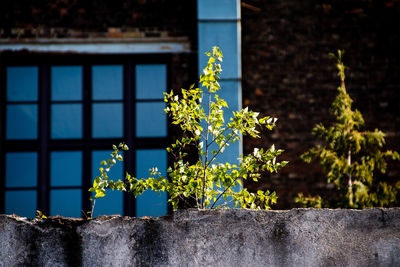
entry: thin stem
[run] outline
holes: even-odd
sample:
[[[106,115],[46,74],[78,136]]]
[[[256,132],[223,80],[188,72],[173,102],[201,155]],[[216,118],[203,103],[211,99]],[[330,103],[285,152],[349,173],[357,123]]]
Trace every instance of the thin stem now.
[[[197,193],[197,189],[195,192],[196,197],[195,201],[196,199],[196,205],[198,209],[200,207],[199,198]],[[196,168],[196,176],[195,180],[197,181],[199,177],[199,170],[200,169]]]
[[[221,206],[221,207],[225,207],[226,206],[230,203],[234,201],[232,197],[232,200],[230,200],[227,202],[226,202],[222,205]]]
[[[225,148],[225,146],[234,136],[233,134],[231,137],[225,140],[223,145],[219,148],[218,152],[214,155],[213,156],[210,161],[209,163],[208,162],[206,168],[208,168],[209,164],[211,164],[212,162],[221,151],[224,146]],[[221,193],[213,204],[211,208],[212,209],[216,203],[220,198],[233,184],[237,179],[233,180],[229,186],[230,187],[225,188],[225,189],[222,194]]]
[[[205,197],[206,177],[207,162],[208,158],[208,142],[209,132],[208,130],[210,113],[211,105],[211,95],[210,88],[206,88],[208,89],[208,97],[209,95],[208,104],[208,108],[207,123],[206,128],[207,130],[205,142],[206,142],[206,148],[204,166],[203,185],[202,193],[202,197],[201,206],[203,210],[205,207]]]
[[[238,176],[235,180],[231,181],[231,184],[227,187],[225,189],[217,198],[214,202],[212,206],[211,205],[211,210],[214,206],[227,190],[233,186],[234,182],[237,182],[235,181],[239,178]]]
[[[349,206],[352,207],[353,205],[353,200],[352,183],[352,179],[351,174],[348,173],[348,184],[349,200]],[[351,164],[351,152],[352,151],[348,150],[347,162],[347,166],[350,166]]]
[[[346,92],[345,79],[344,67],[343,63],[340,62],[340,73],[341,89],[343,94],[347,93]],[[352,206],[353,204],[353,199],[352,201],[353,196],[352,189],[352,178],[351,173],[347,173],[348,179],[348,183],[349,201],[349,205]],[[349,148],[347,152],[347,167],[351,167],[351,149]],[[347,121],[346,130],[347,134],[350,135],[351,133],[351,126],[352,128],[350,121]],[[346,105],[346,112],[351,115],[351,107],[350,105]]]
[[[226,146],[226,145],[234,136],[233,134],[231,137],[225,140],[223,145],[221,146],[220,147],[216,154],[214,155],[213,156],[210,161],[207,165],[207,168],[217,156],[217,155],[221,153],[222,148]]]
[[[91,218],[93,218],[95,204],[96,202],[96,198],[94,198],[93,201],[91,212]]]
[[[210,146],[216,141],[219,136],[223,135],[228,128],[224,128],[226,129],[222,129],[224,130],[218,134],[218,135],[214,137],[212,141],[208,144]]]
[[[197,192],[197,190],[195,190],[195,199],[197,208],[199,208],[200,204],[198,201],[199,200]]]

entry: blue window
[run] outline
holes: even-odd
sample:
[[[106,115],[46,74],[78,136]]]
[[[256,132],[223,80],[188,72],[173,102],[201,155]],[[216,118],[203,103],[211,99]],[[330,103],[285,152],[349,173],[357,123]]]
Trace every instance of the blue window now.
[[[68,217],[80,217],[82,209],[82,151],[54,151],[50,153],[50,184],[51,188],[50,195],[50,215],[54,216],[58,215]]]
[[[93,100],[123,100],[123,67],[119,65],[106,65],[102,66],[98,65],[92,67],[92,72],[93,94]]]
[[[136,99],[164,99],[163,92],[166,92],[167,78],[166,65],[162,64],[149,64],[145,65],[136,65]]]
[[[167,68],[165,64],[145,64],[141,65],[137,65],[135,70],[136,84],[136,98],[137,102],[135,111],[136,115],[136,137],[167,137],[167,117],[164,111],[165,107],[165,104],[163,100],[163,94],[166,90],[167,84]]]
[[[35,217],[36,212],[37,194],[37,190],[15,190],[11,191],[5,191],[5,214],[16,214],[20,216],[27,217],[31,217],[29,218]]]
[[[6,140],[35,140],[32,142],[37,142],[38,134],[38,88],[39,84],[38,79],[39,68],[36,66],[14,66],[6,68],[6,99],[7,103],[2,111],[6,113],[5,132]],[[4,193],[4,212],[9,214],[14,213],[21,216],[30,217],[34,217],[36,212],[37,196],[38,156],[38,152],[22,152],[12,151],[10,152],[5,152],[5,178],[4,185],[6,189]]]
[[[53,101],[51,107],[51,138],[56,139],[75,139],[82,138],[82,106],[81,102],[83,93],[83,70],[82,66],[51,66],[51,100]],[[62,101],[62,104],[57,102]]]
[[[99,138],[122,137],[123,135],[123,107],[122,103],[94,103],[93,106],[93,118],[92,122],[93,128],[93,138]]]
[[[37,183],[37,169],[38,161],[37,152],[10,152],[6,154],[6,181],[5,186],[10,188],[27,187],[36,187]]]
[[[50,153],[50,186],[82,186],[82,152],[78,151],[56,151]]]
[[[124,122],[123,111],[123,66],[119,65],[96,65],[92,67],[92,97],[93,101],[92,110],[92,138],[119,138],[123,137],[123,126]]]
[[[161,149],[151,149],[147,150],[136,150],[136,176],[139,178],[145,178],[149,177],[149,169],[157,167],[159,172],[164,176],[166,175],[167,165],[167,154],[165,150]],[[167,193],[165,192],[160,193],[148,190],[141,195],[137,197],[136,202],[136,213],[138,217],[147,216],[162,216],[167,214]]]
[[[131,55],[113,57],[88,55],[57,55],[50,57],[43,57],[36,55],[27,55],[15,61],[7,58],[1,62],[0,76],[6,80],[0,83],[0,90],[6,96],[0,99],[0,116],[5,119],[0,121],[0,139],[5,141],[0,146],[0,169],[4,171],[4,178],[0,180],[0,206],[0,213],[16,214],[33,218],[37,209],[49,216],[81,217],[91,210],[90,194],[89,190],[94,179],[99,173],[100,162],[109,158],[112,151],[112,145],[126,142],[131,149],[125,152],[125,162],[119,162],[110,170],[109,177],[115,180],[124,179],[124,163],[129,173],[145,176],[148,168],[157,166],[165,175],[167,164],[167,156],[164,150],[168,140],[167,118],[163,98],[168,85],[168,73],[167,64],[169,56],[157,55],[157,61],[151,60],[154,64],[147,64],[147,57]],[[136,200],[130,199],[123,192],[108,190],[106,197],[96,200],[94,216],[115,214],[137,216],[158,216],[167,214],[167,194],[159,194],[149,191]],[[35,65],[21,65],[25,62],[39,62]]]
[[[71,139],[82,138],[82,104],[52,104],[51,115],[51,137],[54,139]]]
[[[100,198],[96,199],[94,214],[95,216],[100,215],[123,215],[123,193],[118,191],[107,190],[106,196],[104,198]],[[92,151],[92,174],[93,179],[100,174],[99,168],[103,166],[99,165],[101,161],[110,158],[111,150],[105,150],[103,151]],[[113,166],[108,174],[109,178],[115,180],[115,181],[119,179],[123,180],[123,162],[117,162],[117,164]]]
[[[136,106],[136,130],[137,128],[136,137],[167,137],[167,118],[165,112],[164,113],[165,106],[164,102],[139,102]]]
[[[53,66],[51,69],[51,100],[56,101],[63,101],[70,100],[68,101],[77,100],[82,100],[82,66]]]
[[[52,189],[50,193],[50,216],[54,216],[58,215],[68,217],[81,217],[82,213],[81,214],[82,208],[82,194],[81,189]]]
[[[38,101],[38,67],[34,66],[19,66],[17,67],[7,67],[7,101]]]
[[[6,114],[6,135],[7,139],[11,140],[32,139],[37,139],[38,135],[38,108],[37,104],[8,104]]]
[[[38,99],[38,67],[34,66],[16,66],[14,67],[7,67],[6,72],[7,81],[6,82],[6,92],[8,104],[6,108],[6,138],[10,140],[32,139],[36,139],[38,135],[38,130],[37,126],[38,120],[38,107],[37,103]],[[18,104],[12,102],[19,102]]]

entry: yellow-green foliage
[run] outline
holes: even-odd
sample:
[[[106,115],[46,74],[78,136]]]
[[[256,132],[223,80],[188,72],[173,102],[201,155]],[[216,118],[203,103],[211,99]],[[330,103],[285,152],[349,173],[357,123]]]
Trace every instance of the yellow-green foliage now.
[[[380,180],[380,174],[385,174],[387,167],[386,159],[399,160],[399,154],[393,150],[381,151],[385,143],[385,134],[381,131],[377,129],[373,131],[361,131],[364,124],[364,120],[361,113],[357,110],[352,110],[352,100],[346,90],[345,83],[345,72],[346,68],[342,61],[343,52],[339,50],[337,56],[333,55],[337,61],[337,69],[339,70],[340,84],[338,88],[339,93],[332,105],[330,110],[331,114],[335,116],[336,122],[328,128],[321,123],[315,126],[312,132],[314,135],[325,140],[327,144],[322,146],[315,147],[304,153],[301,157],[305,162],[309,163],[313,160],[319,160],[321,166],[326,173],[327,182],[334,184],[337,190],[339,190],[340,200],[335,202],[326,200],[321,204],[320,198],[316,199],[309,197],[305,198],[301,193],[294,201],[306,207],[321,207],[319,206],[350,208],[381,207],[394,205],[399,202],[400,182],[395,185],[390,185]]]
[[[213,47],[212,51],[205,53],[210,58],[200,77],[198,89],[194,85],[187,89],[181,89],[179,95],[172,91],[164,94],[167,105],[166,112],[171,118],[171,123],[179,125],[184,135],[173,143],[167,150],[173,160],[173,164],[167,170],[169,176],[164,176],[155,168],[151,169],[148,179],[137,178],[127,174],[124,180],[113,181],[108,175],[109,169],[118,161],[123,161],[121,151],[129,149],[125,144],[115,145],[110,159],[101,162],[100,175],[96,177],[90,191],[95,193],[95,198],[105,197],[107,188],[130,192],[136,197],[149,189],[156,191],[167,191],[173,209],[177,209],[180,202],[192,201],[197,208],[219,208],[232,206],[241,208],[262,209],[269,209],[271,204],[276,203],[277,197],[275,192],[260,191],[253,193],[242,187],[242,180],[247,178],[257,182],[263,172],[276,172],[288,163],[285,161],[279,162],[277,158],[284,150],[275,149],[274,145],[266,149],[254,149],[253,153],[240,157],[239,164],[218,163],[218,158],[224,151],[227,146],[234,143],[245,135],[260,139],[259,130],[264,129],[272,130],[277,119],[270,117],[259,118],[259,113],[251,111],[247,107],[234,113],[227,123],[224,118],[224,109],[229,105],[216,94],[221,89],[218,82],[221,71],[222,53],[218,47]],[[190,163],[187,158],[186,147],[196,148],[198,159],[195,163]]]
[[[307,207],[322,208],[323,206],[323,202],[321,197],[319,196],[304,196],[304,194],[303,193],[299,193],[295,198],[295,202],[297,203],[301,203],[303,207]]]

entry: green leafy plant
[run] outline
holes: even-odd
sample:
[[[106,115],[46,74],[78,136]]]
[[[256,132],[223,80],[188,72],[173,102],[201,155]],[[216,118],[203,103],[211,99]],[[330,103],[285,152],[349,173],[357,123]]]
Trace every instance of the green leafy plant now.
[[[36,212],[36,216],[35,218],[39,220],[44,220],[49,218],[43,214],[40,210],[37,210]]]
[[[222,53],[218,47],[213,47],[212,51],[205,53],[209,58],[207,65],[204,69],[199,81],[201,87],[197,88],[193,85],[187,90],[182,88],[179,95],[173,92],[165,93],[166,112],[171,118],[172,124],[179,125],[182,131],[182,137],[175,141],[167,150],[174,159],[172,166],[167,169],[168,177],[162,176],[157,168],[151,168],[149,178],[139,179],[127,174],[124,181],[114,181],[108,177],[109,169],[119,160],[123,161],[121,151],[129,149],[125,144],[115,146],[110,158],[106,161],[102,161],[99,176],[95,178],[91,192],[95,192],[95,198],[104,197],[107,188],[131,192],[135,197],[150,189],[156,191],[167,191],[169,195],[169,201],[172,205],[173,209],[177,209],[179,203],[188,201],[194,204],[198,209],[228,207],[230,206],[255,209],[269,209],[271,203],[276,203],[277,197],[275,192],[260,191],[253,193],[242,187],[242,179],[259,180],[263,172],[274,172],[286,165],[286,161],[278,162],[276,157],[284,151],[275,149],[274,145],[267,149],[254,149],[253,153],[240,157],[238,164],[223,163],[217,163],[218,157],[224,152],[225,148],[239,140],[242,135],[248,135],[255,138],[259,138],[259,128],[273,129],[277,119],[270,117],[258,118],[259,113],[250,111],[247,107],[233,114],[228,123],[224,119],[224,108],[228,107],[227,103],[216,94],[220,88],[218,81],[219,75],[222,71],[220,63],[223,57]],[[194,148],[197,153],[197,161],[193,163],[188,162],[188,148]]]
[[[327,128],[321,123],[314,127],[312,133],[316,136],[325,140],[327,145],[312,148],[300,157],[309,164],[312,160],[319,160],[321,166],[326,173],[327,182],[332,183],[339,192],[339,201],[322,200],[321,196],[313,197],[310,196],[306,197],[302,194],[297,195],[295,202],[304,206],[323,207],[361,208],[377,206],[381,207],[392,205],[399,201],[400,181],[393,186],[386,183],[380,180],[379,175],[385,173],[387,168],[387,159],[400,160],[399,154],[394,151],[380,151],[385,143],[385,134],[376,128],[375,131],[360,131],[364,124],[364,120],[362,114],[357,110],[352,110],[352,100],[346,90],[345,83],[345,67],[342,61],[343,52],[339,50],[337,55],[331,54],[337,61],[338,76],[340,77],[340,85],[338,88],[339,93],[332,105],[330,111],[336,117],[336,121],[331,127]]]

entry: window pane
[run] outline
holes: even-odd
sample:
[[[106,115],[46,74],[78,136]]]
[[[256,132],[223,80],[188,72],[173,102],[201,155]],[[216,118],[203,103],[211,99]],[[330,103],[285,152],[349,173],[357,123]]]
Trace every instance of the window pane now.
[[[12,105],[7,105],[6,128],[6,135],[7,139],[37,139],[38,119],[38,108],[36,104],[14,104]]]
[[[81,209],[82,211],[81,204],[82,196],[81,189],[55,189],[50,191],[50,216],[54,216],[58,215],[68,217],[81,217]]]
[[[96,138],[123,137],[123,107],[122,103],[94,103],[93,106],[93,118],[92,125],[93,137]]]
[[[96,202],[93,216],[96,217],[100,215],[123,215],[123,193],[119,191],[114,190],[114,191],[108,189],[106,192],[106,196],[105,197],[96,199]]]
[[[166,65],[162,64],[151,64],[147,65],[136,65],[136,99],[163,99],[164,97],[163,92],[165,92],[167,88],[166,89],[167,83],[167,70]]]
[[[82,138],[82,104],[52,104],[51,125],[51,136],[53,139],[72,138]]]
[[[165,106],[164,102],[152,102],[148,103],[137,103],[136,110],[136,137],[163,137],[167,136],[167,118],[165,112],[164,113]]]
[[[53,66],[51,69],[51,100],[82,100],[82,66]]]
[[[166,175],[167,163],[167,154],[165,150],[161,149],[154,149],[150,150],[136,150],[136,176],[139,178],[146,178],[150,175],[148,170],[156,166],[162,175]],[[148,190],[136,198],[136,217],[149,216],[162,216],[167,214],[167,193],[163,192],[160,194],[150,190]]]
[[[36,214],[37,193],[36,190],[23,190],[19,191],[5,191],[5,214],[16,214],[20,216],[34,218]]]
[[[11,152],[6,154],[6,187],[35,187],[37,184],[37,164],[38,166],[37,152]]]
[[[92,70],[93,94],[93,100],[121,100],[123,96],[123,70],[122,66],[118,65],[109,65],[107,66],[93,66]]]
[[[31,66],[29,67],[26,66],[22,67],[7,67],[7,101],[38,101],[38,67]]]
[[[51,152],[51,186],[81,186],[82,182],[82,152],[76,151],[71,152]]]
[[[96,199],[96,203],[94,212],[94,216],[103,215],[113,215],[117,214],[122,215],[123,213],[123,193],[118,191],[107,190],[106,196],[104,198],[100,198]],[[92,151],[92,183],[94,178],[100,174],[99,169],[101,167],[100,163],[102,160],[106,160],[111,157],[111,148],[110,150],[98,151]],[[118,162],[110,169],[109,175],[110,179],[116,180],[123,179],[123,162],[116,161]]]

